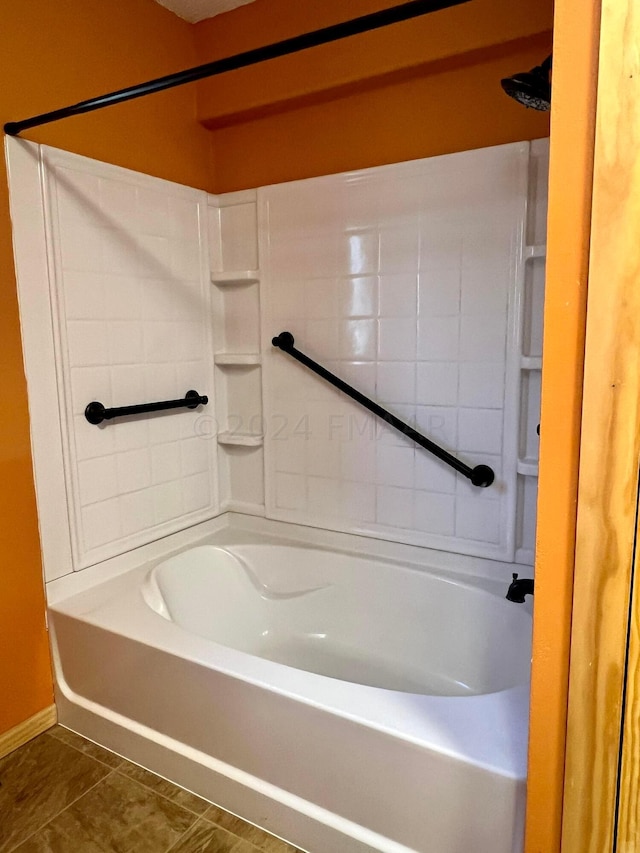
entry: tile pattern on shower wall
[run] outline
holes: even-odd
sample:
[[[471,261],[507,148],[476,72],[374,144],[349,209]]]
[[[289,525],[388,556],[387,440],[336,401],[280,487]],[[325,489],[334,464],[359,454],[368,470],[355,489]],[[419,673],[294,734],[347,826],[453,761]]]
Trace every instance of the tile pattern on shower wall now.
[[[108,422],[99,427],[88,424],[83,414],[86,404],[96,399],[108,407],[179,398],[192,388],[213,398],[206,243],[200,223],[206,209],[206,196],[201,192],[52,150],[45,159],[49,194],[50,245],[55,269],[53,296],[59,364],[59,384],[64,391],[65,453],[75,568],[81,568],[212,516],[216,512],[215,455],[198,433],[198,420],[203,412],[185,409]]]
[[[517,400],[506,392],[518,358],[515,343],[517,268],[524,224],[528,144],[517,144],[260,189],[261,269],[265,285],[264,353],[267,514],[275,518],[341,530],[369,533],[416,544],[504,559],[510,556],[515,498],[515,449],[505,437],[514,434]],[[480,489],[347,398],[285,354],[270,347],[271,337],[284,329],[294,333],[296,346],[471,466],[483,463],[494,467],[497,482],[489,489]]]

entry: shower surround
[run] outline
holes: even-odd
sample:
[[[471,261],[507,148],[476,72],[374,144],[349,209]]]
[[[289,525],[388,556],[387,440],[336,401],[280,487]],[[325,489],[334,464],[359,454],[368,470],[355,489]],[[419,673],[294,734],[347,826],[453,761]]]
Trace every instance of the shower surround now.
[[[339,641],[326,609],[312,631],[305,623],[288,641],[322,662],[344,656],[344,669],[300,671],[301,652],[286,660],[264,661],[253,647],[233,650],[218,637],[185,636],[169,599],[150,599],[148,571],[173,553],[213,541],[232,551],[247,539],[263,543],[248,562],[260,602],[279,596],[272,556],[297,555],[300,577],[319,547],[339,573],[343,554],[363,554],[371,583],[333,609],[356,623],[387,576],[389,654],[392,647],[392,617],[415,631],[426,617],[419,607],[392,608],[396,581],[398,600],[441,601],[445,613],[474,602],[460,647],[479,649],[493,685],[501,667],[481,626],[490,622],[506,646],[519,647],[513,613],[528,614],[501,600],[513,570],[533,564],[546,201],[546,142],[522,143],[216,197],[20,140],[8,140],[12,211],[43,555],[51,605],[60,721],[316,853],[330,849],[422,852],[421,834],[437,833],[439,852],[459,850],[461,826],[446,838],[446,809],[427,826],[397,784],[393,819],[385,826],[368,798],[340,806],[302,783],[311,752],[287,781],[281,758],[295,742],[314,742],[309,708],[317,706],[327,732],[327,779],[331,777],[330,744],[340,754],[359,742],[353,761],[399,759],[412,742],[425,780],[443,760],[452,774],[445,798],[452,809],[467,784],[487,851],[519,851],[524,800],[527,695],[525,663],[509,686],[481,688],[478,696],[421,696],[416,687],[350,684],[349,659],[374,670],[383,648]],[[480,490],[387,428],[271,346],[271,338],[287,328],[301,349],[469,464],[491,464],[497,481]],[[245,717],[248,736],[251,715],[286,700],[288,727],[274,735],[275,752],[254,766],[241,752],[220,752],[219,734]],[[215,730],[207,748],[176,736],[170,704],[151,699],[168,688],[161,674],[173,667],[184,688],[185,711],[208,715],[196,685],[218,694]],[[209,396],[209,407],[90,426],[82,415],[92,399],[111,407],[182,397],[191,387]],[[121,674],[148,657],[148,673],[156,673],[132,714]],[[487,735],[482,756],[459,741],[465,727]],[[91,660],[110,658],[114,668],[99,692]],[[481,803],[511,802],[498,821]],[[216,590],[216,568],[208,571],[202,599]],[[227,612],[240,626],[250,615],[242,606]],[[423,584],[410,595],[406,563]],[[239,701],[232,707],[221,700],[228,687]],[[395,724],[385,714],[390,707],[404,708]],[[454,667],[442,677],[466,683]],[[196,583],[185,582],[184,592],[197,597]],[[438,597],[451,583],[461,594]],[[230,580],[241,578],[243,556]]]

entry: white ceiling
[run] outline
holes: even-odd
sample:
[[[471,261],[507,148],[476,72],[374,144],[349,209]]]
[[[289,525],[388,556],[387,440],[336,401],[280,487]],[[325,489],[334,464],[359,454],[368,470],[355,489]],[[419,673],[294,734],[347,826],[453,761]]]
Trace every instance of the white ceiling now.
[[[192,23],[200,21],[249,3],[254,0],[156,0],[159,4],[173,12],[180,17]]]

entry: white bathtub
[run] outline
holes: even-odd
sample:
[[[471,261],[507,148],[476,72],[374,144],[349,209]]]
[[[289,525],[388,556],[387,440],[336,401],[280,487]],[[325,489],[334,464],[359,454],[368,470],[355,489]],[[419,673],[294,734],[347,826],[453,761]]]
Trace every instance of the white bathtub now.
[[[391,560],[392,545],[327,533],[343,550],[327,550],[318,531],[309,536],[316,546],[264,534],[289,527],[257,522],[221,528],[184,552],[161,560],[156,557],[134,568],[131,555],[111,570],[96,567],[50,585],[50,607],[60,722],[313,853],[409,853],[516,853],[521,850],[525,794],[530,616],[523,607],[503,600],[510,567],[492,563],[492,571],[505,572],[499,595],[486,591],[492,581],[454,579],[452,557],[432,555],[433,569]],[[419,549],[394,549],[403,559],[425,557]],[[458,558],[468,570],[472,558]]]

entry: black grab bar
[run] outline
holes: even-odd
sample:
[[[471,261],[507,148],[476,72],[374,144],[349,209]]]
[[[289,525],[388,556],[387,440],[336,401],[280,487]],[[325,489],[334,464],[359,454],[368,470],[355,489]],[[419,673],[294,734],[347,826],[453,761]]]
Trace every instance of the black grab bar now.
[[[116,417],[161,411],[178,408],[196,409],[198,405],[207,405],[208,397],[200,394],[194,390],[188,390],[183,399],[147,403],[120,407],[106,408],[101,402],[93,401],[86,406],[84,415],[88,422],[97,426],[105,420],[110,420]]]
[[[444,462],[469,479],[475,487],[488,487],[494,482],[495,476],[493,469],[486,465],[478,465],[472,468],[459,460],[445,450],[332,373],[309,357],[295,348],[293,335],[286,330],[272,339],[272,344],[287,353],[344,393]]]

